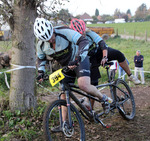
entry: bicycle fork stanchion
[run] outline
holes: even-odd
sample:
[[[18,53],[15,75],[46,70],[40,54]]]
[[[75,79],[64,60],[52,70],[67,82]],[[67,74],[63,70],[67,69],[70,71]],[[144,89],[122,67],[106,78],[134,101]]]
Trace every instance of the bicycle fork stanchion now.
[[[68,115],[69,126],[71,129],[72,125],[71,115],[70,102],[69,95],[69,91],[67,90],[66,92],[65,90],[66,98],[67,105]]]
[[[62,112],[62,108],[60,104],[58,108],[59,108],[59,112],[60,118],[59,116],[60,124],[61,129],[63,125]],[[61,99],[61,95],[65,93],[61,92],[58,97],[59,101]]]

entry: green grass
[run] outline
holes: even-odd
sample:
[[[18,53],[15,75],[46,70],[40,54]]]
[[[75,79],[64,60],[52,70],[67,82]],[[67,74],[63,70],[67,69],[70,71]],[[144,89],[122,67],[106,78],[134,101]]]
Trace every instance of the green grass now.
[[[135,40],[135,41],[131,39],[130,40],[126,40],[117,38],[118,39],[111,39],[105,42],[109,45],[107,46],[111,46],[110,47],[120,50],[123,54],[124,52],[124,54],[129,61],[130,65],[130,68],[133,69],[134,69],[134,56],[136,55],[136,51],[139,50],[141,51],[141,53],[144,57],[144,61],[143,63],[145,71],[150,71],[150,55],[149,57],[150,49],[150,42],[139,41]]]
[[[147,35],[150,39],[150,22],[134,22],[130,23],[121,23],[105,24],[96,24],[86,25],[89,27],[113,27],[115,31],[115,34],[117,29],[118,29],[118,34],[132,35],[133,37],[135,30],[136,32],[136,36],[145,37],[145,33],[147,30]]]
[[[11,43],[13,42],[10,41],[0,41],[0,52],[7,52],[10,48],[11,50],[12,44]]]

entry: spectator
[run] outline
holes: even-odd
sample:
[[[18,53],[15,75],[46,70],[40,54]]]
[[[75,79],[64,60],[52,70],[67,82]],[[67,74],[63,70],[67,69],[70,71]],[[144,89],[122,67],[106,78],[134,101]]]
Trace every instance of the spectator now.
[[[120,65],[119,66],[119,73],[118,78],[123,78],[121,79],[125,80],[125,75],[126,73]],[[129,66],[129,62],[126,58],[126,60]]]
[[[135,75],[134,73],[135,77],[139,78],[138,77],[138,72],[140,72],[141,82],[141,84],[145,84],[144,73],[143,65],[144,57],[142,56],[140,51],[138,51],[140,50],[136,51],[136,55],[134,56],[135,70]]]
[[[118,65],[118,64],[117,60],[114,60],[109,62],[113,62],[113,65],[110,66],[110,79],[113,81],[115,79],[115,75],[117,71]]]

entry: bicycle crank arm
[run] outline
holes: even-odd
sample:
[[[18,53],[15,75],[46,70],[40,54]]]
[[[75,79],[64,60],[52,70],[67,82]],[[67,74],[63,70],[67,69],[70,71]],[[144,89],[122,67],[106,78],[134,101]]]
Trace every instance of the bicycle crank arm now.
[[[100,122],[101,125],[105,128],[110,128],[112,126],[110,125],[106,125],[98,118],[95,119]]]

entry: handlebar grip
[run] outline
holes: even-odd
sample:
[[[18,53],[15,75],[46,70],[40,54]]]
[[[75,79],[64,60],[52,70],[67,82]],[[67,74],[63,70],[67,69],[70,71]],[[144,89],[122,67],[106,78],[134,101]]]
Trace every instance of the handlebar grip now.
[[[65,73],[69,72],[70,70],[68,67],[68,66],[64,67],[63,66],[62,72]]]
[[[106,62],[104,65],[104,67],[115,64],[112,62]]]

